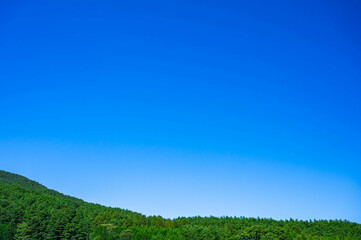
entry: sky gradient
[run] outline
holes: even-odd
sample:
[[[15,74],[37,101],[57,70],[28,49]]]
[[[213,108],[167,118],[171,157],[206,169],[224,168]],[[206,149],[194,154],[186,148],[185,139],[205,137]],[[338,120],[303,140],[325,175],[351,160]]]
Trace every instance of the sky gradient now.
[[[15,1],[0,2],[0,169],[23,175],[61,192],[92,202],[170,218],[181,216],[233,216],[311,219],[346,219],[361,223],[361,30],[361,3],[357,1],[255,1],[133,1]]]

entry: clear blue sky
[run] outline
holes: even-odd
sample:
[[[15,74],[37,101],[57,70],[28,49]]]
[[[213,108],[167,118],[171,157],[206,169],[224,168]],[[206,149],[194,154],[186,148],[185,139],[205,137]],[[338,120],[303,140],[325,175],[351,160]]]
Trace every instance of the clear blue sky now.
[[[169,217],[201,215],[261,217],[311,219],[344,219],[361,222],[361,1],[128,1],[13,1],[0,2],[0,169],[22,174],[51,188],[92,202],[134,210],[145,214]]]

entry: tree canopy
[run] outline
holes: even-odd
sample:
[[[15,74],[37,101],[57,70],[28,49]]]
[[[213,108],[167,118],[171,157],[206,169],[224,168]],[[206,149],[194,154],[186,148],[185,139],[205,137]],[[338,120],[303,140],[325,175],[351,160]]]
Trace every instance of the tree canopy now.
[[[147,216],[124,209],[107,207],[96,204],[88,203],[82,200],[59,193],[22,176],[0,170],[0,240],[19,239],[60,239],[89,239],[93,240],[138,239],[220,239],[238,240],[255,239],[271,239],[361,239],[361,225],[343,220],[278,220],[259,218],[231,217],[181,217],[174,219],[165,219],[160,216]]]

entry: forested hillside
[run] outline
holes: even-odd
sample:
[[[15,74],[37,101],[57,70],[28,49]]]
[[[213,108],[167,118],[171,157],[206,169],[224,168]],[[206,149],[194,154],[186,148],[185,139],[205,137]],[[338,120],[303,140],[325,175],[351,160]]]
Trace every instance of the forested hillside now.
[[[192,217],[188,218],[182,217],[175,219],[164,219],[159,216],[151,216],[147,217],[141,214],[126,210],[101,206],[101,205],[88,203],[76,198],[64,195],[55,191],[47,189],[45,186],[21,176],[0,170],[0,240],[19,239],[95,239],[99,240],[132,239],[361,239],[361,224],[338,220],[304,221],[293,220],[279,221],[269,219],[234,217]]]

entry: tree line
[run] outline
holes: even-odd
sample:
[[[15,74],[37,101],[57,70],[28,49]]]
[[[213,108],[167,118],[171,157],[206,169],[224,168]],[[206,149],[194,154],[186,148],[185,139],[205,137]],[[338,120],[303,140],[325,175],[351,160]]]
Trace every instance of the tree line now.
[[[165,219],[160,216],[147,216],[124,209],[107,207],[96,204],[88,203],[79,199],[61,194],[22,176],[0,170],[0,240],[18,239],[31,240],[53,239],[57,240],[72,239],[97,240],[142,239],[146,240],[167,239],[183,239],[244,240],[253,239],[257,240],[278,239],[361,239],[361,224],[340,220],[311,220],[307,221],[297,220],[278,220],[259,218],[231,217],[180,217],[176,219]]]

